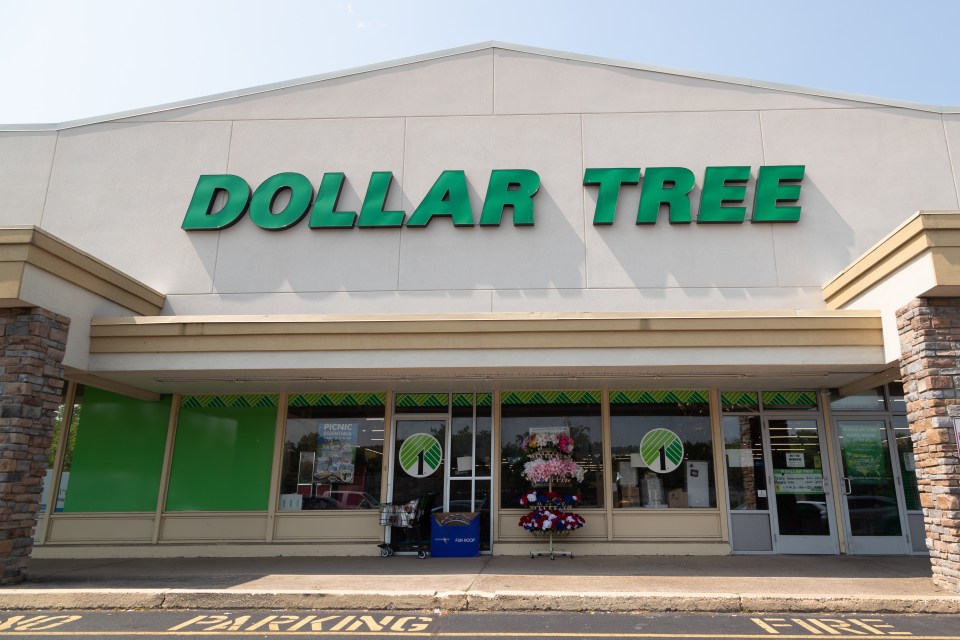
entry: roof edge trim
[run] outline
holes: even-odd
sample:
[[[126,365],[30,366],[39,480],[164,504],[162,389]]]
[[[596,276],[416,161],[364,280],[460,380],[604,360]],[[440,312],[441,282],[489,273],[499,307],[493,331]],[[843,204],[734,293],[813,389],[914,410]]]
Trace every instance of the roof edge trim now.
[[[300,86],[311,83],[399,67],[478,51],[500,49],[567,60],[650,72],[818,97],[858,102],[877,107],[893,107],[942,114],[960,113],[960,106],[941,106],[817,89],[716,74],[696,72],[654,65],[648,65],[621,60],[495,41],[483,42],[366,65],[283,81],[142,108],[57,123],[0,124],[0,131],[55,131],[108,122],[188,107],[206,104]]]
[[[15,288],[19,293],[18,301],[30,297],[23,289],[24,266],[29,265],[113,302],[129,310],[146,315],[158,314],[166,303],[164,295],[101,261],[35,226],[0,227],[0,265],[12,265],[14,270],[5,272],[6,278],[12,278],[17,282],[4,282],[4,290],[12,292]]]

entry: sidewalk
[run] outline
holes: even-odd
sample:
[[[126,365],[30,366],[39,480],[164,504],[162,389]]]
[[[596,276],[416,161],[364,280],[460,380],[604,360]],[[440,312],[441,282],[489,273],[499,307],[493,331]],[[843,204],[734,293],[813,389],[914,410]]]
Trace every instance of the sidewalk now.
[[[960,595],[937,590],[931,580],[927,557],[801,556],[610,556],[566,558],[493,557],[442,559],[397,556],[389,558],[367,557],[196,558],[88,560],[33,560],[28,582],[0,588],[0,609],[241,609],[518,611],[759,612],[960,613]]]

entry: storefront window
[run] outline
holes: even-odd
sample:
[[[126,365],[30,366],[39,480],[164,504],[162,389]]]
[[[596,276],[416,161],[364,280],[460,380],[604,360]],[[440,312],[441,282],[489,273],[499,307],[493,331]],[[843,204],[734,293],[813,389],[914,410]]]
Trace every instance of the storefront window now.
[[[279,506],[280,511],[299,511],[379,508],[384,444],[384,394],[303,394],[290,396],[286,425]]]
[[[170,396],[166,396],[157,401],[140,400],[87,386],[77,397],[67,439],[56,511],[71,512],[152,512],[156,510],[171,404]],[[50,451],[56,450],[56,442]]]
[[[78,385],[73,405],[69,414],[69,424],[66,423],[68,405],[59,405],[55,418],[54,431],[50,448],[48,453],[47,466],[43,482],[40,516],[47,512],[47,505],[51,499],[50,495],[53,488],[53,480],[55,472],[55,461],[61,438],[65,439],[64,445],[65,449],[61,471],[58,493],[54,507],[54,512],[62,512],[64,507],[64,499],[72,468],[72,462],[76,444],[83,392],[84,387]]]
[[[768,510],[768,501],[760,416],[742,415],[740,416],[724,416],[722,422],[730,509],[735,510]]]
[[[726,391],[721,393],[721,404],[723,412],[759,412],[759,393],[747,391]]]
[[[868,390],[845,396],[840,396],[836,389],[831,391],[830,402],[831,411],[884,411],[886,408],[882,387]]]
[[[274,448],[278,400],[278,395],[182,396],[174,448],[166,509],[170,511],[251,511],[267,509]]]
[[[895,415],[892,419],[896,440],[898,457],[899,461],[904,493],[905,505],[907,510],[919,511],[921,508],[916,471],[916,464],[912,438],[906,416]]]
[[[452,512],[476,512],[480,514],[480,550],[490,550],[490,533],[492,429],[492,393],[466,394],[453,394],[452,408],[451,457],[448,510]]]
[[[890,399],[890,410],[894,413],[906,413],[906,405],[904,388],[901,381],[895,381],[887,385],[888,392]]]
[[[596,391],[568,391],[564,392],[540,391],[536,392],[504,392],[501,399],[501,508],[519,508],[521,496],[531,488],[531,482],[523,477],[524,464],[529,461],[521,447],[525,438],[534,433],[564,433],[573,438],[572,460],[583,469],[583,481],[573,481],[569,486],[553,487],[560,491],[567,491],[580,495],[583,506],[603,507],[602,456],[602,439],[600,393]]]
[[[616,491],[615,508],[710,508],[716,506],[713,460],[713,450],[708,395],[707,391],[613,391],[610,395],[610,411],[613,464],[610,476]]]

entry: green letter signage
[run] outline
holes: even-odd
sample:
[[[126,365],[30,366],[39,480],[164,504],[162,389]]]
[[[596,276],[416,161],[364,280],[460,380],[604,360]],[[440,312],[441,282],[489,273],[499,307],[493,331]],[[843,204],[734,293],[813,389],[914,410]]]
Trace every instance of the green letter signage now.
[[[745,198],[746,190],[746,184],[750,176],[750,166],[726,166],[722,167],[707,167],[705,172],[697,223],[739,223],[744,221],[746,206],[736,206],[724,207],[724,203],[742,203]]]
[[[236,175],[225,174],[221,175],[201,175],[181,227],[186,230],[215,230],[227,228],[238,222],[246,210],[250,199],[250,189],[246,181]],[[220,191],[226,194],[225,205],[217,212],[212,212],[217,195]]]
[[[620,191],[621,185],[626,184],[638,184],[640,176],[640,168],[586,168],[583,180],[583,185],[599,185],[596,208],[593,220],[593,225],[608,225],[613,223]]]
[[[371,176],[362,206],[358,224],[359,227],[378,227],[385,228],[402,226],[405,218],[405,212],[401,210],[397,211],[383,211],[387,194],[393,178],[392,172],[373,172]]]
[[[760,166],[759,171],[752,222],[795,222],[799,220],[801,207],[797,206],[778,206],[779,203],[796,203],[800,195],[800,182],[804,179],[805,165],[786,165],[784,166]],[[782,184],[785,180],[793,184]]]
[[[695,179],[693,172],[688,169],[680,167],[650,167],[644,173],[641,190],[641,195],[636,224],[655,224],[658,218],[661,205],[667,205],[669,212],[669,220],[671,224],[691,222],[689,194],[694,187]]]
[[[513,207],[514,226],[532,226],[534,222],[534,207],[533,198],[540,188],[540,176],[532,170],[517,169],[515,170],[492,170],[480,220],[480,226],[499,226],[505,207]]]
[[[337,206],[344,182],[344,175],[341,171],[331,173],[324,173],[310,217],[309,224],[310,228],[351,228],[355,225],[357,216],[356,212],[350,211],[336,211]]]
[[[238,175],[201,175],[181,225],[184,230],[221,230],[238,222],[248,210],[253,223],[266,230],[285,230],[297,224],[309,213],[310,229],[391,228],[425,228],[435,216],[450,217],[455,227],[473,227],[475,223],[465,171],[444,169],[408,219],[404,210],[384,211],[393,177],[391,171],[372,171],[360,212],[336,210],[346,178],[343,172],[324,172],[315,200],[310,179],[299,173],[278,173],[265,180],[251,195],[250,186]],[[654,225],[666,205],[670,224],[689,224],[692,220],[690,195],[696,185],[692,170],[682,167],[631,167],[593,168],[584,169],[583,186],[598,186],[593,222],[595,226],[613,225],[621,192],[640,188],[636,225]],[[542,183],[537,172],[526,169],[492,170],[479,221],[480,226],[499,226],[506,210],[512,212],[514,226],[533,226],[535,215],[534,199]],[[797,223],[801,216],[800,193],[805,173],[805,165],[759,166],[751,221],[757,223]],[[751,174],[750,166],[712,166],[705,169],[697,223],[743,223],[747,212],[746,193]],[[273,211],[280,196],[289,194],[289,200],[281,211]]]
[[[406,223],[407,227],[425,227],[434,216],[451,216],[455,226],[474,226],[473,215],[469,200],[465,172],[461,170],[446,170],[438,178]]]
[[[313,197],[313,189],[308,179],[300,173],[281,173],[273,176],[264,181],[256,190],[251,201],[249,214],[254,223],[264,229],[271,230],[281,230],[291,227],[300,221],[306,213]],[[284,209],[276,213],[272,211],[273,205],[280,193],[287,189],[290,193],[290,199]]]

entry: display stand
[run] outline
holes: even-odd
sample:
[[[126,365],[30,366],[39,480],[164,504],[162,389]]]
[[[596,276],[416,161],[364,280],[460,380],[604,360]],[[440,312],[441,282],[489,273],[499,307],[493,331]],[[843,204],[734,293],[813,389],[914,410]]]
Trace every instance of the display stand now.
[[[554,560],[556,556],[566,556],[572,558],[574,557],[573,553],[569,551],[556,550],[553,545],[555,533],[556,532],[552,529],[546,533],[549,539],[549,543],[548,550],[541,550],[537,551],[531,550],[530,555],[531,558],[542,556],[549,556],[551,560]],[[548,483],[548,492],[552,492],[552,481]],[[565,531],[562,535],[566,535]]]
[[[535,487],[520,499],[520,504],[528,507],[530,511],[520,519],[518,524],[534,535],[548,537],[548,546],[547,550],[530,550],[530,557],[548,556],[553,560],[557,556],[574,557],[572,552],[554,549],[554,537],[567,534],[584,525],[584,518],[571,510],[581,499],[575,494],[564,496],[554,493],[554,485],[565,485],[584,481],[584,469],[572,459],[574,441],[566,427],[560,428],[534,430],[524,439],[521,448],[528,458],[521,475]],[[546,493],[539,493],[536,487],[547,487]]]

